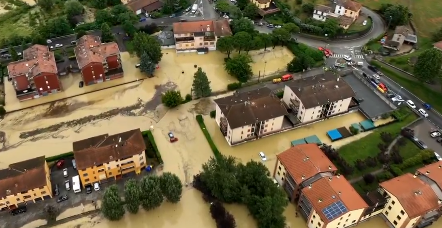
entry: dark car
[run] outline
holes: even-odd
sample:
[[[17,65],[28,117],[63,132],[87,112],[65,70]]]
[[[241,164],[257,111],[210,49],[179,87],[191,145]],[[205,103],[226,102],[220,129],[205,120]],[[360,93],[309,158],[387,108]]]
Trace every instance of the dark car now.
[[[442,138],[437,138],[436,140],[438,143],[442,143]]]
[[[82,81],[80,81],[79,84],[79,88],[82,88],[84,86],[84,82]]]
[[[90,185],[88,185],[84,188],[86,189],[86,193],[88,194],[92,193],[92,186]]]
[[[66,195],[62,195],[64,196],[60,196],[57,200],[57,204],[58,203],[68,200],[68,196]]]
[[[428,148],[427,145],[425,145],[422,141],[415,137],[412,137],[411,139],[414,144],[421,149],[426,149]]]
[[[27,212],[27,208],[24,206],[20,207],[19,207],[15,209],[11,210],[11,212],[10,212],[13,216]]]
[[[58,196],[60,192],[58,184],[56,184],[54,190],[54,195],[57,196]]]
[[[375,72],[379,71],[378,70],[377,68],[371,65],[368,65],[367,68],[372,71]]]

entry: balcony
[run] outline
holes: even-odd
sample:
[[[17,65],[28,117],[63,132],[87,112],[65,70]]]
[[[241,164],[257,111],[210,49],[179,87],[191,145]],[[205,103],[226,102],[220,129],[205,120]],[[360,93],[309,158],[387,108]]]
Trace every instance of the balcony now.
[[[194,38],[195,37],[182,37],[174,39],[176,40],[176,43],[191,43],[195,41]]]
[[[298,109],[300,104],[299,100],[297,100],[290,98],[290,100],[291,104],[289,105],[291,105],[297,109]]]
[[[287,194],[290,198],[291,199],[293,198],[294,188],[288,184],[286,181],[284,185],[284,190],[285,190]]]
[[[227,136],[228,123],[226,118],[225,117],[221,117],[220,120],[220,129],[223,135],[223,136]]]
[[[205,42],[210,41],[215,41],[216,39],[216,37],[214,36],[204,36],[204,38],[203,38]]]

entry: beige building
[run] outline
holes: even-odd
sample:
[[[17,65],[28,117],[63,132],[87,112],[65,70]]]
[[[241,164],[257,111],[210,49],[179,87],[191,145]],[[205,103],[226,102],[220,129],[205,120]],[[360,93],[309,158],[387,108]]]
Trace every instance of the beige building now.
[[[362,4],[354,1],[348,0],[337,0],[332,4],[328,6],[322,5],[316,5],[313,11],[313,19],[324,21],[328,19],[336,19],[341,27],[347,30],[350,26],[359,16],[362,8]]]
[[[344,177],[339,175],[337,176],[324,177],[310,184],[306,187],[302,189],[300,198],[298,204],[299,210],[302,216],[306,218],[308,227],[311,228],[343,228],[353,226],[359,222],[368,206],[367,204]]]
[[[274,95],[270,89],[266,88],[262,88],[256,90],[240,93],[237,92],[233,95],[221,98],[215,100],[216,106],[216,113],[215,120],[225,138],[230,145],[233,145],[242,142],[259,138],[282,130],[284,118],[288,114],[286,109],[279,99]]]
[[[7,209],[14,209],[20,206],[25,205],[30,202],[34,202],[52,198],[52,187],[50,177],[50,171],[44,156],[35,158],[12,164],[11,163],[7,169],[0,170],[0,210]]]
[[[301,190],[322,177],[331,177],[335,175],[337,171],[337,169],[331,161],[330,161],[316,144],[303,144],[299,145],[296,145],[277,155],[277,161],[274,170],[273,177],[286,192],[291,202],[297,202]]]
[[[77,168],[83,188],[88,185],[98,182],[99,183],[119,179],[131,173],[140,174],[142,170],[146,167],[146,160],[145,151],[146,147],[140,129],[133,130],[113,135],[106,134],[97,136],[79,141],[73,143],[73,150]]]
[[[409,45],[413,45],[417,44],[417,37],[411,29],[406,26],[397,26],[395,29],[394,34],[387,39],[383,46],[386,48],[398,51],[399,50],[401,49],[404,44]]]
[[[265,9],[270,7],[271,1],[272,0],[252,0],[250,1],[260,9]]]
[[[342,80],[331,72],[328,71],[323,74],[312,77],[308,77],[290,82],[285,86],[284,90],[283,101],[297,117],[301,123],[311,122],[347,112],[349,108],[352,98],[355,94],[351,87],[343,80]]]
[[[222,19],[224,20],[213,21],[215,20],[198,21],[182,22],[178,22],[173,24],[173,29],[175,41],[176,51],[179,52],[198,52],[205,53],[211,50],[216,50],[216,44],[218,39],[225,36],[231,36],[232,34],[228,20]]]
[[[431,187],[420,178],[414,175],[408,173],[403,175],[381,183],[380,186],[380,192],[389,200],[382,213],[383,217],[389,222],[392,227],[397,228],[406,228],[423,227],[421,222],[424,222],[434,220],[434,217],[439,217],[439,210],[442,201],[436,194]],[[423,168],[419,170],[430,170],[430,168],[427,169]],[[430,171],[428,176],[433,175]]]
[[[438,161],[438,162],[428,165],[417,170],[416,174],[418,178],[423,181],[432,188],[436,195],[439,200],[442,199],[442,161]],[[433,211],[425,214],[419,222],[418,227],[423,227],[431,224],[439,219],[441,215],[441,211],[439,207],[439,210]]]
[[[360,13],[362,8],[362,4],[355,1],[349,0],[337,0],[336,3],[335,7],[335,11],[334,13],[338,15],[348,17],[353,19],[353,21],[357,19],[360,15]]]

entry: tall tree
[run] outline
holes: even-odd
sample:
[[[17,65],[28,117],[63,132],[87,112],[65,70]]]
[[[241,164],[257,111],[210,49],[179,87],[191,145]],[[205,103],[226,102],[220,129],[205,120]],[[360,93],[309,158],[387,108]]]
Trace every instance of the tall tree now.
[[[101,209],[101,211],[106,218],[112,221],[116,221],[121,219],[124,216],[125,212],[123,205],[123,203],[119,194],[118,188],[116,185],[112,185],[105,190],[102,200]]]
[[[125,204],[126,208],[130,213],[135,214],[139,211],[140,204],[140,199],[141,191],[137,181],[133,179],[129,179],[129,180],[125,182],[124,189],[124,194]]]
[[[264,33],[260,33],[259,36],[263,42],[264,46],[264,50],[265,50],[272,45],[272,39],[271,35]]]
[[[38,27],[38,31],[42,36],[46,38],[62,36],[67,35],[72,33],[72,29],[66,17],[57,17],[55,18],[49,19],[46,23],[41,25]]]
[[[231,6],[227,0],[218,0],[215,5],[215,8],[220,12],[224,13],[228,13],[230,9],[230,5]]]
[[[239,54],[230,59],[228,59],[225,63],[225,68],[228,73],[236,78],[237,78],[238,81],[243,82],[247,82],[251,77],[253,73],[250,64],[252,60],[250,56],[245,54]]]
[[[384,19],[385,17],[388,22],[390,28],[394,28],[399,25],[404,25],[408,23],[412,17],[412,15],[407,7],[399,4],[394,4],[396,5],[391,5],[387,7],[383,13]]]
[[[159,177],[155,176],[147,176],[143,177],[140,183],[141,193],[141,200],[140,202],[142,207],[146,210],[150,210],[154,209],[158,207],[162,204],[163,200],[163,196],[161,192],[161,185]]]
[[[15,61],[19,60],[19,57],[17,51],[16,52],[15,48],[11,47],[10,46],[8,51],[11,56],[11,58],[14,62]]]
[[[69,0],[65,2],[64,10],[67,16],[67,17],[71,17],[83,14],[84,10],[84,8],[82,4],[77,0]]]
[[[335,37],[338,33],[342,31],[342,29],[339,25],[339,22],[335,19],[328,19],[324,22],[323,27],[323,32],[329,37]]]
[[[102,42],[104,42],[105,43],[114,41],[114,37],[110,28],[108,24],[107,23],[103,23],[101,26],[101,34],[102,32],[101,36]]]
[[[271,35],[274,41],[274,47],[278,44],[283,45],[291,39],[291,35],[290,32],[283,28],[277,28],[273,30]]]
[[[256,50],[263,48],[265,44],[261,37],[262,36],[255,36],[254,38],[253,36],[252,46],[251,44],[251,49]]]
[[[178,106],[183,103],[183,99],[181,95],[180,91],[169,90],[162,95],[162,102],[166,107],[173,108]]]
[[[414,69],[414,74],[417,78],[419,81],[423,82],[437,78],[441,77],[442,54],[440,51],[434,48],[432,48],[425,51],[419,55],[416,63]]]
[[[107,4],[110,6],[114,6],[121,5],[122,4],[121,0],[107,0]]]
[[[234,42],[235,42],[232,36],[228,36],[226,37],[222,37],[219,39],[218,40],[216,46],[217,50],[223,53],[226,53],[228,58],[230,58],[230,56],[231,52],[235,49]]]
[[[208,79],[207,75],[204,71],[203,72],[201,67],[200,66],[196,72],[195,72],[192,86],[192,90],[195,97],[199,98],[204,97],[208,97],[210,96],[212,91],[210,86],[210,82]]]
[[[300,29],[296,24],[292,23],[286,23],[282,28],[286,29],[289,33],[293,34],[294,33],[299,33],[300,31]]]
[[[154,72],[156,68],[156,64],[152,61],[150,57],[147,53],[148,52],[143,52],[143,53],[140,58],[140,70],[148,75],[148,77],[152,77]]]
[[[161,46],[159,42],[155,37],[147,35],[147,34],[138,32],[140,33],[135,34],[133,41],[133,44],[136,48],[135,52],[139,58],[140,58],[144,51],[146,52],[154,63],[157,64],[160,62],[162,57]]]
[[[44,208],[45,215],[48,221],[48,222],[52,222],[56,221],[56,218],[59,214],[60,213],[59,208],[56,207],[52,205],[46,205]]]
[[[442,41],[442,27],[440,27],[437,31],[432,34],[432,41],[437,42]]]
[[[183,187],[183,186],[180,180],[176,175],[169,172],[164,172],[160,177],[161,188],[163,196],[170,202],[173,203],[177,203],[180,201],[182,193]]]
[[[259,9],[255,4],[251,3],[249,3],[243,10],[243,12],[244,16],[249,18],[253,20],[254,18],[258,16],[258,13]]]
[[[239,9],[243,10],[250,2],[247,0],[237,0],[236,6],[237,5]]]
[[[254,26],[251,20],[250,19],[242,18],[240,19],[235,19],[231,22],[231,26],[234,34],[241,32],[252,33],[255,31]]]
[[[242,50],[247,50],[251,43],[252,38],[250,34],[246,32],[242,31],[237,33],[233,36],[235,48],[240,54]]]
[[[40,7],[45,10],[48,11],[52,10],[52,9],[54,5],[54,0],[38,0],[37,2]]]
[[[116,23],[116,21],[112,15],[108,10],[101,9],[96,11],[94,17],[95,15],[95,23],[98,25],[100,25],[104,23],[107,23],[111,25],[115,25]]]
[[[103,9],[107,7],[107,0],[92,0],[91,2],[93,7],[97,9]]]
[[[87,35],[86,31],[84,30],[78,30],[76,36],[77,39],[81,38],[82,36]]]
[[[125,32],[131,37],[133,37],[137,31],[137,30],[133,23],[129,21],[125,21],[124,23],[123,21],[122,27]]]

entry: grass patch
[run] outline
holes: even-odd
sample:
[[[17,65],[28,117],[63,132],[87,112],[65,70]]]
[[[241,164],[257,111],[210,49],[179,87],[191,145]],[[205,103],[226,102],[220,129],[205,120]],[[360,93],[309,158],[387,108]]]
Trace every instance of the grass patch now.
[[[404,160],[405,160],[414,156],[420,152],[420,149],[413,143],[409,140],[405,141],[407,142],[404,146],[400,147],[399,153],[403,159]]]
[[[372,20],[369,18],[367,18],[366,21],[367,21],[366,25],[363,25],[363,22],[361,22],[358,20],[357,20],[347,29],[346,33],[354,33],[362,31],[372,26]]]
[[[74,48],[75,47],[67,47],[66,49],[65,47],[65,52],[67,56],[71,56],[75,55]]]
[[[385,74],[393,80],[427,103],[431,104],[433,108],[437,110],[438,112],[442,112],[442,92],[437,92],[428,88],[425,84],[410,79],[404,74],[387,67],[381,63],[376,61],[372,61],[371,64],[377,67]]]
[[[163,159],[162,161],[161,155],[158,149],[153,135],[151,131],[149,129],[148,131],[144,131],[143,130],[142,135],[145,140],[147,139],[149,142],[149,144],[154,151],[155,155],[157,159],[160,164],[163,164]],[[148,146],[147,144],[146,146]],[[149,149],[148,147],[147,149]]]
[[[220,153],[212,139],[205,125],[204,120],[202,116],[203,115],[197,115],[196,118],[197,121],[206,138],[206,139],[210,146],[214,154],[215,158],[219,159],[220,158],[222,157],[221,153]]]
[[[33,30],[29,24],[29,14],[33,7],[25,6],[19,6],[4,14],[0,15],[0,39],[4,39],[8,38],[12,36],[29,36]]]

